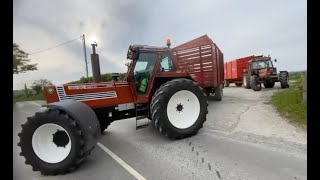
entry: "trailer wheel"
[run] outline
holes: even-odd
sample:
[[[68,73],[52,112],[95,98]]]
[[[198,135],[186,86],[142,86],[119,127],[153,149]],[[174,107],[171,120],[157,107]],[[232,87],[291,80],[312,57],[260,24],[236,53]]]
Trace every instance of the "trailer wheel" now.
[[[210,96],[211,93],[213,93],[213,88],[204,88],[204,92],[206,96]]]
[[[289,88],[289,75],[287,71],[281,71],[279,74],[279,79],[281,86],[281,88]]]
[[[207,110],[207,101],[203,89],[199,86],[193,81],[188,79],[183,79],[179,78],[167,82],[160,87],[155,93],[152,98],[151,107],[151,115],[154,126],[160,131],[160,133],[172,139],[176,139],[188,137],[196,134],[203,125],[206,120]]]
[[[250,78],[248,74],[249,73],[244,73],[243,78],[243,82],[244,88],[249,89],[251,89],[250,82]]]
[[[271,81],[273,82],[267,81],[263,83],[264,87],[267,88],[273,88],[275,84],[275,82]]]
[[[221,85],[217,87],[214,89],[215,93],[214,97],[217,101],[221,101],[223,96],[223,86],[221,83]]]
[[[229,81],[225,81],[224,85],[225,87],[229,87],[230,83]]]
[[[28,121],[24,124],[22,124],[22,131],[18,134],[20,138],[20,142],[17,145],[21,147],[21,151],[20,155],[25,157],[25,163],[32,166],[33,171],[40,171],[44,175],[50,175],[65,174],[72,171],[77,168],[90,153],[92,151],[93,147],[86,152],[84,150],[84,146],[85,142],[83,137],[83,133],[76,121],[70,116],[64,112],[56,109],[54,110],[50,109],[43,112],[37,112],[33,117],[28,117]]]
[[[261,88],[261,83],[259,83],[259,77],[256,75],[252,75],[250,78],[250,84],[251,88],[255,91],[260,91],[262,87]]]
[[[238,87],[240,87],[244,84],[242,83],[236,83],[234,84]]]

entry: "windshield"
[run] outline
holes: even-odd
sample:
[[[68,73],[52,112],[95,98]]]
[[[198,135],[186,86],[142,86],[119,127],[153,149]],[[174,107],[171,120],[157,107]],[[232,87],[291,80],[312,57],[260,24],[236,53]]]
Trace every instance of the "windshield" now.
[[[272,64],[270,60],[264,60],[262,61],[253,61],[252,64],[252,69],[259,69],[263,68],[272,67]]]

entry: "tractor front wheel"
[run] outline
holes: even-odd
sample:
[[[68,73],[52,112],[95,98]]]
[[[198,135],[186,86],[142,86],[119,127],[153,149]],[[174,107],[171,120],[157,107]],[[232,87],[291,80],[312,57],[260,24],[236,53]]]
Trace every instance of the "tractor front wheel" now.
[[[22,125],[22,131],[18,134],[20,138],[20,142],[17,145],[21,147],[21,151],[20,155],[25,157],[25,163],[32,166],[33,171],[39,171],[44,175],[50,175],[65,174],[72,171],[77,168],[80,164],[90,153],[93,148],[85,152],[84,147],[85,142],[81,128],[73,118],[64,112],[56,109],[49,109],[43,112],[38,112],[33,116],[28,118],[27,122]]]
[[[252,75],[250,78],[250,84],[251,88],[255,91],[260,91],[262,87],[261,88],[261,83],[259,83],[259,77],[256,75]]]
[[[196,134],[203,125],[206,120],[207,110],[207,101],[203,89],[199,86],[192,80],[179,78],[167,82],[160,87],[155,93],[152,99],[151,106],[151,118],[155,127],[164,135],[172,139],[176,139],[188,137]]]

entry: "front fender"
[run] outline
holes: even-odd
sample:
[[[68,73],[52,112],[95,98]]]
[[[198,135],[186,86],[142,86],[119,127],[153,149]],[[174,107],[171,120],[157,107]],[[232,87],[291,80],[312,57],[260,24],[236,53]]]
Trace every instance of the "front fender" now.
[[[76,121],[83,133],[84,138],[85,142],[85,150],[88,150],[95,146],[98,140],[101,135],[101,133],[99,121],[95,113],[90,107],[85,104],[81,102],[75,101],[59,101],[61,102],[56,102],[48,104],[42,106],[52,109],[57,109],[61,110],[65,112],[69,115]]]

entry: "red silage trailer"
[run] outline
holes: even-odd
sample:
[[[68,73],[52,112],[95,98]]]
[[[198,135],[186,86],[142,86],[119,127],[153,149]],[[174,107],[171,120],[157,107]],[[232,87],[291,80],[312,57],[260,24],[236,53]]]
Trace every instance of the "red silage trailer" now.
[[[230,83],[235,83],[237,87],[238,86],[242,86],[243,82],[243,74],[245,69],[247,69],[248,63],[248,61],[252,60],[255,56],[253,55],[251,56],[245,57],[237,59],[230,61],[224,63],[224,75],[225,87],[228,87]]]
[[[223,72],[224,59],[222,51],[219,48],[207,35],[205,35],[200,37],[180,45],[172,49],[174,57],[176,60],[177,66],[177,70],[182,71],[188,72],[193,79],[202,87],[207,95],[214,94],[216,97],[219,96],[218,100],[221,100],[220,93],[222,96],[224,77],[224,70]]]

